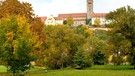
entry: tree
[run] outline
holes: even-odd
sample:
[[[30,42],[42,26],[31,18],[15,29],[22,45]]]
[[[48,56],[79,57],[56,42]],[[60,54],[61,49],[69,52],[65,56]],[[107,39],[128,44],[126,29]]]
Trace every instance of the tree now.
[[[6,62],[8,70],[13,72],[13,75],[15,75],[19,73],[19,72],[23,72],[30,68],[30,61],[33,61],[34,59],[32,54],[31,56],[31,53],[35,48],[37,45],[38,35],[32,33],[30,29],[30,26],[26,21],[25,17],[17,16],[10,16],[6,18],[2,18],[0,22],[0,42],[1,40],[0,47],[0,59],[5,62]]]
[[[93,63],[97,64],[101,64],[99,65],[104,64],[107,62],[107,55],[108,54],[104,53],[104,48],[106,47],[106,43],[102,40],[98,39],[98,37],[92,36],[91,37],[87,39],[87,43],[85,44],[83,45],[85,46],[83,46],[86,51],[86,54],[90,54],[88,55],[92,57],[89,58],[91,58]]]
[[[106,58],[105,54],[101,53],[101,51],[98,51],[93,54],[93,59],[94,65],[104,65],[107,61],[107,56]]]
[[[66,25],[67,23],[66,19],[65,21],[64,19],[63,24]]]
[[[88,19],[86,16],[86,25],[92,26],[90,25],[92,25],[91,20],[92,19]]]
[[[30,29],[33,33],[34,34],[38,35],[39,37],[38,41],[37,39],[38,44],[36,48],[33,53],[33,54],[37,54],[38,58],[40,58],[44,55],[42,55],[42,50],[43,52],[42,45],[40,44],[44,44],[45,38],[45,34],[43,32],[44,23],[42,23],[41,19],[36,16],[35,16],[34,12],[32,8],[32,5],[29,3],[25,2],[21,2],[17,0],[4,0],[2,3],[2,5],[0,5],[0,19],[2,18],[6,18],[8,16],[12,16],[12,15],[16,16],[17,15],[24,16],[26,20],[26,22],[30,24],[30,26],[31,24]]]
[[[134,67],[135,69],[135,34],[134,36],[135,32],[135,20],[134,22],[135,18],[135,10],[133,9],[129,6],[125,7],[122,7],[114,11],[109,13],[106,17],[106,19],[110,21],[110,22],[109,26],[110,25],[112,29],[111,32],[114,34],[119,34],[123,37],[128,41],[130,41],[131,45],[130,49],[128,50],[127,54],[130,54],[132,56],[133,60]]]
[[[34,15],[33,10],[31,4],[27,3],[28,2],[23,2],[21,3],[20,1],[16,0],[4,0],[2,3],[1,7],[0,5],[0,18],[6,17],[8,15],[24,15],[29,22],[33,17]]]
[[[44,33],[43,35],[42,28],[44,27],[44,23],[42,23],[41,19],[35,16],[33,9],[31,4],[26,2],[21,2],[17,0],[4,0],[2,3],[2,5],[0,5],[0,18],[2,18],[12,15],[16,15],[25,16],[26,20],[30,25],[31,23],[31,30],[39,35],[41,39],[41,41],[45,40],[41,38],[44,38]]]
[[[67,23],[67,25],[71,26],[75,23],[74,22],[73,18],[70,17],[66,19]]]
[[[93,31],[88,28],[87,27],[83,25],[80,25],[76,27],[76,33],[78,34],[82,34],[85,38],[89,38],[89,37],[93,36]]]
[[[76,53],[73,60],[74,62],[77,66],[80,66],[80,68],[86,67],[90,67],[92,62],[90,56],[90,54],[86,54],[86,51],[83,49],[79,49]]]
[[[73,64],[73,58],[75,54],[78,49],[79,46],[84,44],[85,43],[85,39],[82,35],[76,34],[75,29],[73,28],[68,27],[70,26],[65,26],[61,25],[53,26],[49,25],[51,26],[45,26],[44,28],[44,32],[46,35],[46,39],[44,47],[45,51],[44,52],[45,54],[44,61],[47,66],[53,69],[57,69],[65,67],[71,64]]]
[[[128,40],[123,36],[119,33],[112,33],[114,34],[110,34],[109,40],[108,44],[110,45],[106,48],[110,48],[107,50],[110,51],[110,55],[114,55],[113,56],[112,62],[116,65],[119,65],[123,63],[123,59],[127,54],[128,53],[131,46],[131,42]]]
[[[94,21],[94,26],[99,27],[101,24],[100,18],[96,18]]]

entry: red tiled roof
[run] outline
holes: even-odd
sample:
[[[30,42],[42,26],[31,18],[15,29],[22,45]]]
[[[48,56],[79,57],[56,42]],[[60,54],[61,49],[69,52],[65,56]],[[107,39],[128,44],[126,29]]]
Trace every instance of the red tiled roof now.
[[[86,18],[87,14],[85,13],[70,13],[68,14],[59,14],[58,17],[54,17],[55,20],[63,20],[61,19],[71,17],[74,18],[83,18],[81,17]],[[99,17],[97,18],[102,18],[106,16],[107,13],[94,13],[93,11],[92,16],[92,18]],[[46,16],[44,17],[38,17],[42,19],[40,20],[43,22],[46,22],[44,21],[48,18]],[[86,19],[75,19],[73,20],[78,21],[84,20]]]
[[[94,17],[98,17],[102,18],[106,16],[108,14],[106,13],[92,13],[92,19]]]
[[[58,17],[54,17],[55,20],[62,20],[62,18]]]
[[[70,17],[74,18],[81,17],[86,17],[86,13],[73,13],[69,14],[59,14],[58,17],[61,18],[66,18]]]
[[[48,17],[46,17],[39,17],[43,23],[47,18]]]

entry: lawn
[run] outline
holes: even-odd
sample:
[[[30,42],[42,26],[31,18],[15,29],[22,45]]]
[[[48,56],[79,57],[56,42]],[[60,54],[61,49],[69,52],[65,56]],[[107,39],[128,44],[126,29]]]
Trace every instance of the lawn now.
[[[52,71],[47,73],[43,72],[45,73],[41,72],[43,73],[30,73],[25,76],[135,76],[135,71],[133,70],[56,70],[58,71]]]
[[[5,66],[0,65],[0,72],[6,72],[7,70]]]
[[[116,66],[108,65],[104,65],[98,66],[100,65],[94,65],[96,66],[92,66],[92,67],[81,70],[78,70],[69,68],[57,70],[47,70],[47,73],[45,69],[44,71],[44,68],[40,67],[35,67],[30,70],[26,75],[27,76],[135,76],[135,70],[133,70],[133,66]],[[1,71],[0,76],[7,76],[7,75],[6,73],[2,73],[4,71],[5,72],[4,68],[5,69],[3,66],[0,66],[0,72]],[[2,71],[1,69],[3,69],[3,71]]]

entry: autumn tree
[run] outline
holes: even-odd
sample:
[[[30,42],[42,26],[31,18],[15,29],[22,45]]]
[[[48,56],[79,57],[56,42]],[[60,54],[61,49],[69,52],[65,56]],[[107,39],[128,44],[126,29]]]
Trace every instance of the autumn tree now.
[[[0,18],[3,18],[10,15],[16,15],[25,16],[27,22],[31,24],[31,30],[34,32],[38,33],[40,37],[41,38],[42,38],[46,37],[43,35],[42,29],[44,25],[41,21],[42,20],[35,15],[31,4],[26,2],[21,2],[17,0],[5,0],[1,3],[3,4],[0,6]],[[43,40],[45,39],[41,39]]]
[[[84,47],[85,47],[85,50],[86,48],[89,53],[91,57],[94,64],[99,64],[97,65],[104,64],[107,62],[107,54],[106,54],[103,52],[105,47],[106,47],[106,45],[105,41],[98,38],[98,37],[93,36],[89,38],[88,39],[87,45],[86,43]]]
[[[66,19],[67,24],[66,22],[66,24],[70,26],[74,24],[74,21],[72,17],[70,17]]]
[[[109,34],[110,36],[108,41],[108,45],[109,44],[107,48],[109,48],[106,50],[110,53],[107,54],[112,55],[112,61],[114,64],[115,65],[119,65],[123,63],[124,61],[124,59],[123,59],[127,54],[128,53],[131,46],[131,42],[128,40],[123,36],[119,33],[113,33]]]
[[[106,19],[110,21],[110,22],[109,26],[110,25],[112,29],[111,32],[116,35],[117,34],[121,35],[124,39],[121,40],[125,40],[129,42],[130,44],[131,42],[131,47],[125,55],[127,54],[128,56],[128,54],[132,56],[133,59],[132,59],[134,66],[135,69],[135,34],[134,36],[135,32],[135,10],[133,9],[129,6],[125,7],[122,7],[118,9],[117,9],[114,11],[109,13],[106,17]],[[120,41],[116,42],[119,43],[119,42]]]
[[[76,32],[77,34],[81,34],[85,37],[87,42],[83,45],[83,47],[84,55],[89,58],[94,62],[92,63],[98,64],[102,64],[107,63],[108,59],[107,61],[108,54],[104,52],[104,48],[105,48],[107,43],[106,43],[108,38],[107,31],[103,30],[95,30],[95,31],[90,29],[85,26],[81,25],[80,25],[76,27]]]
[[[76,27],[76,32],[77,34],[81,34],[86,38],[88,38],[94,35],[94,31],[93,31],[90,29],[86,27],[88,26],[80,25]]]
[[[30,24],[28,24],[25,18],[26,17],[16,16],[9,16],[6,18],[2,18],[0,21],[0,43],[1,41],[0,46],[0,59],[5,62],[6,62],[6,63],[8,70],[13,72],[13,75],[15,75],[19,73],[19,72],[23,72],[30,68],[30,61],[33,61],[34,59],[32,55],[31,54],[32,51],[36,48],[38,44],[37,42],[38,38],[39,38],[37,34],[32,33],[30,29]]]
[[[105,64],[107,61],[107,54],[106,54],[103,52],[106,45],[106,43],[104,43],[108,40],[106,38],[108,37],[104,34],[106,34],[106,31],[102,30],[99,30],[93,31],[85,26],[80,25],[82,26],[77,26],[76,30],[77,28],[77,33],[80,34],[82,34],[86,39],[87,41],[88,42],[83,45],[83,51],[80,51],[82,52],[84,52],[80,55],[80,53],[79,51],[77,54],[75,55],[79,55],[78,54],[79,53],[80,56],[84,56],[86,56],[83,58],[89,58],[87,59],[95,64],[99,64],[97,65],[101,64]],[[80,58],[79,57],[79,56],[77,56],[75,56],[79,58],[75,58],[76,59]],[[86,59],[81,59],[84,60]],[[83,62],[82,60],[81,62]],[[83,64],[84,66],[84,63]]]
[[[53,26],[49,25],[51,26],[45,26],[44,28],[44,32],[46,35],[46,39],[44,47],[45,51],[44,60],[47,66],[54,69],[58,69],[64,67],[73,63],[73,57],[78,49],[79,46],[84,44],[85,43],[85,39],[82,35],[76,34],[75,29],[73,28],[68,27],[70,26],[65,26],[61,25]]]
[[[94,26],[98,27],[99,25],[100,27],[101,23],[100,18],[96,18],[94,21]]]
[[[6,17],[11,15],[11,16],[13,15],[17,15],[24,16],[26,20],[26,22],[30,24],[30,26],[31,24],[30,29],[33,33],[38,35],[39,37],[39,39],[37,40],[39,44],[39,45],[44,43],[45,39],[45,34],[43,32],[44,22],[43,24],[40,18],[39,18],[35,15],[31,4],[26,2],[21,2],[17,0],[4,0],[2,3],[2,5],[0,5],[0,18],[6,18]],[[38,46],[33,53],[33,54],[37,54],[37,57],[40,58],[42,57],[42,50],[43,52],[42,46]]]
[[[30,18],[31,20],[34,15],[33,10],[31,4],[27,3],[28,2],[23,2],[21,3],[20,1],[16,0],[4,0],[2,3],[1,7],[0,5],[0,18],[6,17],[8,15],[24,15],[29,22]]]

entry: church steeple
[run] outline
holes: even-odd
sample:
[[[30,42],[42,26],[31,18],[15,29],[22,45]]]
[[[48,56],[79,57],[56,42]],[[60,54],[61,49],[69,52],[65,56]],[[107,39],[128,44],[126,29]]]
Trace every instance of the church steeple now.
[[[91,19],[92,18],[93,8],[93,0],[87,0],[87,19]]]

